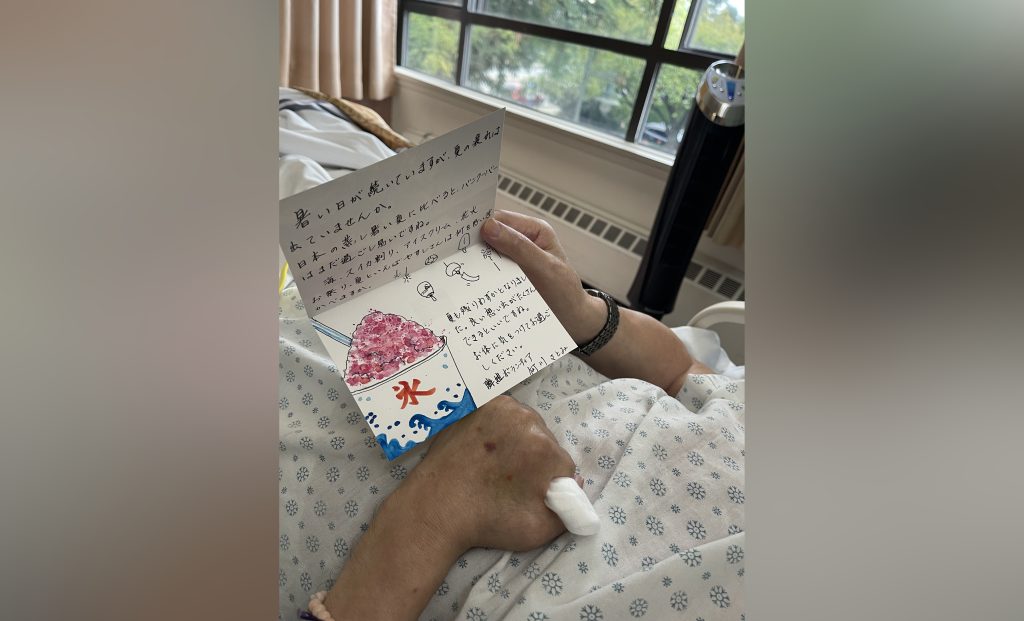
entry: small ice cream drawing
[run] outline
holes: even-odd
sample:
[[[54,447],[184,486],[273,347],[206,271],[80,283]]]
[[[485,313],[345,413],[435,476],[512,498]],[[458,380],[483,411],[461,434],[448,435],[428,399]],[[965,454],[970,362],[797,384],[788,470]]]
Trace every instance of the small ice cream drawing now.
[[[471,283],[479,280],[479,275],[473,275],[468,273],[463,270],[463,263],[457,262],[446,263],[445,264],[445,272],[447,276],[452,277],[458,276],[467,282],[467,286]]]
[[[476,404],[449,350],[445,337],[436,335],[429,329],[416,322],[397,315],[372,310],[363,317],[350,338],[314,319],[314,327],[323,334],[349,347],[344,378],[388,459],[393,459],[476,409]]]
[[[437,300],[433,286],[429,281],[423,281],[417,285],[417,293],[422,297],[430,299],[436,302]]]

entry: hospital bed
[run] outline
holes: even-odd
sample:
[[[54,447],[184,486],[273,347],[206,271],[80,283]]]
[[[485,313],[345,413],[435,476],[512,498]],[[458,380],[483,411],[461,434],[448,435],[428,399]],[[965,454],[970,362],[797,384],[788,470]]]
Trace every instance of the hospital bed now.
[[[365,432],[362,416],[334,385],[338,371],[318,343],[281,255],[280,358],[279,401],[280,411],[280,619],[294,619],[313,590],[328,589],[376,503],[398,485],[413,462],[385,463],[373,437]],[[625,378],[604,396],[605,385],[595,374],[590,377],[600,385],[587,388],[587,373],[571,355],[514,389],[520,401],[552,417],[545,420],[565,438],[573,457],[611,498],[642,471],[651,477],[657,466],[632,463],[626,451],[666,451],[665,447],[644,444],[661,433],[697,435],[682,423],[682,416],[697,416],[672,400],[631,396],[636,389],[647,390]],[[344,102],[336,104],[309,93],[282,88],[279,99],[280,149],[279,182],[282,198],[336,178],[390,156],[403,146],[386,125]],[[545,602],[556,572],[564,575],[566,589],[583,581],[558,566],[556,557],[575,548],[592,567],[587,580],[602,566],[611,568],[621,556],[623,572],[633,543],[613,540],[620,550],[583,552],[586,542],[564,538],[561,553],[555,548],[532,550],[519,568],[519,555],[495,560],[496,551],[470,551],[452,569],[450,579],[458,579],[465,566],[465,581],[443,583],[423,618],[452,618],[450,613],[466,608],[457,618],[484,618],[464,599],[472,594],[496,598],[487,607],[498,609],[505,601],[499,581],[491,574],[477,586],[467,573],[506,564],[507,579],[522,575],[530,579],[525,589],[540,590],[536,597]],[[658,571],[671,571],[680,593],[693,561],[704,554],[703,572],[719,556],[716,576],[732,593],[735,611],[739,606],[742,547],[741,474],[742,451],[735,451],[723,465],[721,485],[716,477],[687,493],[718,494],[716,511],[700,518],[710,527],[717,522],[718,533],[687,556],[648,551],[633,563],[653,563],[653,555],[665,556]],[[744,367],[733,364],[715,328],[744,322],[743,302],[724,302],[707,307],[674,331],[695,358],[718,373],[736,379],[744,378]],[[701,434],[721,434],[723,450],[735,440],[742,447],[742,426],[723,401],[720,414],[707,410],[688,422]],[[695,535],[679,528],[662,530],[680,509],[664,507],[659,517],[645,515],[647,531],[653,537],[678,537],[682,543]],[[645,512],[664,494],[663,479],[676,476],[666,466],[660,478],[628,494],[650,493]],[[645,582],[646,569],[624,579],[634,589],[645,585],[660,592],[667,577],[660,574]],[[611,584],[606,585],[591,608],[618,597]],[[598,461],[621,449],[622,467]],[[678,611],[685,598],[672,592],[664,601]],[[531,570],[543,561],[550,574],[543,580]],[[650,416],[637,417],[638,408],[668,408]],[[576,444],[583,432],[590,435],[580,444],[594,443],[594,452]],[[591,420],[569,429],[576,413]],[[679,465],[704,459],[692,451]],[[609,610],[607,618],[624,618],[625,612]],[[569,398],[595,402],[583,409]],[[668,417],[674,419],[675,432],[665,432]],[[562,618],[578,618],[578,605]],[[561,378],[574,377],[552,383],[556,366]],[[716,604],[705,598],[710,612],[718,612]],[[601,515],[611,520],[608,507],[601,505]],[[572,384],[572,396],[557,396]],[[704,585],[697,573],[690,582]],[[695,611],[699,603],[694,598],[688,605]],[[710,420],[723,420],[712,430]],[[702,449],[711,460],[712,448]],[[697,534],[704,539],[703,524]]]

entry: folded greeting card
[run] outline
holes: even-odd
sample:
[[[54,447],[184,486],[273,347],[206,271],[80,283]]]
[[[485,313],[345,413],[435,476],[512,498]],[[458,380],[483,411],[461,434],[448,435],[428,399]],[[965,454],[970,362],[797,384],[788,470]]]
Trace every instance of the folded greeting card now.
[[[494,209],[504,111],[500,110],[434,140],[281,201],[280,240],[306,309],[351,394],[388,459],[397,457],[575,348],[575,344],[520,268],[479,240],[480,227]]]

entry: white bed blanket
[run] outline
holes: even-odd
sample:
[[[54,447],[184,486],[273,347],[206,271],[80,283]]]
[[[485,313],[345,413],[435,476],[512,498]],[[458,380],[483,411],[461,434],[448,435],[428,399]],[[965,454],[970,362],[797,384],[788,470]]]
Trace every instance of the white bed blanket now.
[[[458,559],[420,619],[623,619],[628,618],[741,619],[743,614],[744,530],[744,382],[719,375],[692,376],[675,397],[646,382],[629,379],[608,380],[574,356],[568,356],[509,391],[512,397],[536,409],[575,461],[602,523],[600,533],[591,537],[560,536],[549,546],[521,554],[475,548]],[[388,463],[309,322],[295,287],[283,293],[280,311],[280,618],[294,620],[312,592],[330,587],[380,503],[421,460],[431,441]]]
[[[320,101],[293,89],[279,88],[279,198],[286,197],[389,157],[395,153],[377,138],[350,121],[333,105]]]

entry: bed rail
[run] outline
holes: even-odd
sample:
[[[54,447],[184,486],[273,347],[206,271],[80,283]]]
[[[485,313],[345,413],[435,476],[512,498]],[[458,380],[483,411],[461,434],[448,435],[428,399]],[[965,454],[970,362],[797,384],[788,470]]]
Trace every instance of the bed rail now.
[[[687,325],[693,327],[707,329],[714,325],[722,323],[726,323],[745,324],[745,302],[741,301],[726,301],[711,305],[700,311],[691,318]]]

